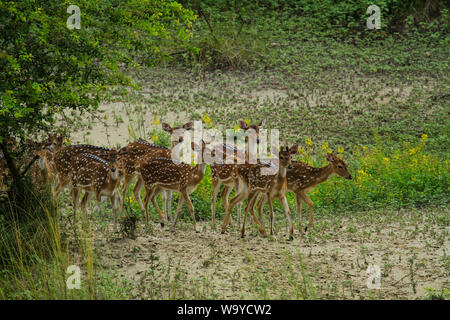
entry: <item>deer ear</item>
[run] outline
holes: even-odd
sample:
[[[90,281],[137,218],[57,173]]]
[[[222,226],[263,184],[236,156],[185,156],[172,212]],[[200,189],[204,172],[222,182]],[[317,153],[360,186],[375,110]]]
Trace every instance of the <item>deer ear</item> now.
[[[298,152],[298,150],[299,146],[297,145],[293,145],[295,146],[291,147],[290,152],[292,154],[294,154]]]
[[[166,123],[162,123],[162,126],[163,130],[169,133],[172,133],[173,131],[173,127],[172,129],[170,125]]]
[[[259,127],[261,127],[261,128],[265,126],[266,120],[264,119],[260,122]]]
[[[241,120],[239,120],[239,124],[241,129],[246,130],[249,128],[247,123],[245,121]]]
[[[191,122],[189,122],[185,124],[184,123],[183,127],[185,130],[189,130],[193,127],[193,123]]]
[[[334,161],[334,157],[333,154],[329,153],[327,153],[327,161],[332,162]]]

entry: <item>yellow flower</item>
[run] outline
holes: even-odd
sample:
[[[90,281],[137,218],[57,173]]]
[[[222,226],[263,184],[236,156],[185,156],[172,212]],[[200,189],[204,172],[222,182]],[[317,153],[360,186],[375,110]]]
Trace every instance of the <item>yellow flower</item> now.
[[[298,153],[302,154],[303,156],[305,153],[305,152],[303,148],[301,147],[299,148],[298,149]]]
[[[234,132],[238,132],[240,129],[240,127],[237,123],[234,127]]]
[[[205,113],[202,118],[205,123],[211,124],[211,120],[209,116]]]
[[[365,151],[369,148],[365,146],[364,146],[363,149],[363,151]]]
[[[305,144],[309,146],[313,145],[312,144],[311,138],[309,137],[305,139]]]
[[[338,148],[338,153],[343,153],[344,152],[344,148],[340,146]]]
[[[325,141],[322,145],[322,151],[325,150],[329,149],[328,148],[328,143],[326,142]]]
[[[127,200],[130,204],[134,202],[134,197],[130,196],[126,198],[128,199]]]
[[[71,138],[66,138],[64,141],[66,145],[70,145],[71,140],[69,139]]]
[[[328,154],[332,154],[334,152],[329,148],[328,147],[326,151]]]
[[[157,135],[153,135],[152,137],[152,141],[154,142],[158,141],[159,137]]]
[[[383,159],[385,163],[389,163],[389,161],[390,159],[386,157],[383,158]]]
[[[244,119],[244,122],[248,123],[246,124],[249,125],[250,124],[250,120],[248,119]]]
[[[421,138],[424,140],[426,140],[428,137],[428,135],[426,134],[422,134]]]
[[[416,153],[416,149],[414,148],[413,148],[409,150],[409,155],[414,155]]]
[[[158,118],[156,115],[153,120],[153,121],[155,125],[159,125],[159,123],[160,123]]]

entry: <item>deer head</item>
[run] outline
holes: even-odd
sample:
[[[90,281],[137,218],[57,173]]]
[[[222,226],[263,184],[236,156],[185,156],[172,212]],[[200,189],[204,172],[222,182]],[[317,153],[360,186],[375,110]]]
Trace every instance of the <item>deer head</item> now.
[[[347,166],[343,160],[339,158],[333,153],[332,153],[327,154],[327,161],[329,161],[331,165],[333,172],[346,179],[352,180],[352,176],[348,170]]]
[[[176,144],[181,143],[184,141],[184,136],[185,132],[189,130],[193,127],[193,123],[192,122],[188,122],[182,126],[173,128],[168,124],[163,122],[162,126],[163,130],[171,134],[172,138],[172,146],[173,148]]]
[[[241,129],[247,132],[248,135],[253,135],[256,137],[256,141],[258,145],[260,141],[260,130],[263,129],[263,128],[265,124],[265,119],[264,119],[257,125],[252,125],[254,124],[249,125],[244,121],[243,120],[239,120],[239,124]]]

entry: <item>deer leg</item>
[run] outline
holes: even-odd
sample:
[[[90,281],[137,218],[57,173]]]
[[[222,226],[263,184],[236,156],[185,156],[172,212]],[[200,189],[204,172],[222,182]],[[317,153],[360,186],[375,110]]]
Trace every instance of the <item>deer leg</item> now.
[[[215,221],[215,212],[217,197],[220,187],[221,184],[220,184],[218,179],[212,179],[212,183],[211,202],[211,214],[212,222],[214,225]]]
[[[184,199],[191,213],[192,219],[193,219],[194,227],[195,232],[199,233],[200,231],[197,227],[197,225],[194,212],[194,208],[188,194],[187,193],[186,189],[182,189],[184,190],[180,190],[180,194]]]
[[[120,207],[120,195],[118,191],[117,190],[113,192],[110,198],[110,200],[112,204],[113,218],[114,228],[116,232],[118,232],[117,219],[117,204],[118,202]]]
[[[79,189],[75,187],[73,187],[71,192],[73,201],[73,224],[75,224],[75,220],[77,208],[79,201]]]
[[[299,224],[299,231],[301,235],[303,232],[301,225],[302,215],[302,195],[300,193],[296,193],[296,199],[297,209]]]
[[[145,186],[146,191],[146,195],[144,199],[144,203],[145,213],[146,223],[148,227],[149,224],[148,205],[150,198],[151,193],[153,188]]]
[[[269,208],[270,226],[270,234],[273,235],[274,220],[273,209],[273,205],[272,200],[270,196],[266,196]]]
[[[142,202],[140,194],[142,189],[144,185],[144,182],[141,176],[138,176],[138,178],[135,186],[133,190],[133,192],[134,196],[138,203],[141,210],[144,210],[144,206]]]
[[[235,205],[243,201],[248,195],[248,190],[244,185],[242,189],[235,197],[230,200],[230,203],[227,208],[226,214],[224,220],[222,224],[221,231],[222,235],[226,230],[229,223],[230,215],[231,217],[231,212]]]
[[[311,199],[307,196],[305,192],[303,192],[302,195],[303,199],[307,204],[309,207],[309,214],[310,212],[308,225],[309,226],[305,227],[305,232],[306,232],[308,228],[312,228],[313,224],[313,208],[314,204]]]
[[[252,216],[253,220],[253,223],[257,223],[255,221],[259,220],[257,219],[254,210],[255,203],[256,203],[258,198],[259,192],[255,192],[257,193],[250,199],[250,196],[248,199],[248,205],[249,211]],[[259,223],[257,224],[261,225],[263,224],[259,221],[257,222]]]
[[[232,187],[225,185],[222,191],[221,197],[222,201],[225,211],[227,210],[229,203],[228,198],[229,200],[229,194],[231,193],[232,189]],[[240,213],[241,203],[239,203],[237,204],[238,208],[238,227],[239,229],[240,221]],[[233,224],[233,220],[231,214],[229,220],[230,218],[229,224],[231,225]]]
[[[173,192],[170,190],[166,190],[167,199],[166,197],[167,205],[167,211],[165,211],[166,219],[167,222],[170,216],[171,216],[172,206],[172,198]]]
[[[287,198],[284,196],[281,200],[282,203],[284,208],[285,214],[287,216],[289,224],[289,240],[293,240],[293,237],[294,229],[292,221],[289,207],[287,202]]]
[[[253,193],[250,193],[247,199],[247,202],[245,207],[244,208],[244,213],[242,225],[241,234],[241,238],[243,238],[245,237],[245,233],[246,219],[249,205],[249,201],[252,196],[253,198]]]
[[[267,201],[266,197],[267,198],[265,194],[262,194],[257,204],[259,218],[259,222],[260,221],[262,225],[263,223],[263,207],[266,201]]]
[[[182,207],[184,203],[184,198],[180,195],[177,208],[176,210],[175,219],[173,223],[172,230],[175,231],[175,227],[180,213],[182,209]]]
[[[81,208],[84,216],[86,216],[87,211],[86,207],[91,195],[91,192],[87,191],[86,191],[81,202]]]
[[[150,197],[150,198],[158,213],[159,214],[161,227],[164,227],[166,220],[165,221],[165,216],[161,210],[156,200],[156,196],[160,193],[161,193],[161,190],[157,188],[154,188]]]

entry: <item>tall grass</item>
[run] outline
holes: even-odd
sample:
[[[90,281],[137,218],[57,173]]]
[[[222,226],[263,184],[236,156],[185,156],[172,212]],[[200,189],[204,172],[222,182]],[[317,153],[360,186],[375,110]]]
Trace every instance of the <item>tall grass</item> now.
[[[20,217],[8,200],[1,204],[0,225],[0,299],[96,299],[125,298],[129,293],[126,286],[120,287],[112,275],[104,272],[97,266],[87,217],[83,217],[81,230],[72,243],[68,241],[67,230],[61,227],[56,204],[52,202],[48,189],[37,191],[30,185],[27,192],[25,207],[27,210],[19,213],[24,215]],[[67,280],[72,274],[67,272],[67,268],[72,265],[77,265],[81,270],[81,285],[79,289],[68,289]]]

